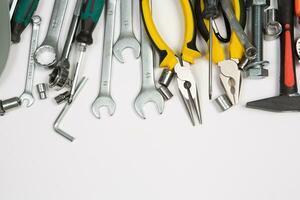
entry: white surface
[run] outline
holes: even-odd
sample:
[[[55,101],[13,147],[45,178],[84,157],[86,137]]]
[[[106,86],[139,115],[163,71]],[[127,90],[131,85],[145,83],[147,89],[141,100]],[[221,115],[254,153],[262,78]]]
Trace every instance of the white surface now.
[[[126,64],[122,65],[114,60],[112,94],[117,104],[117,110],[112,118],[105,116],[99,121],[90,113],[90,106],[98,92],[104,22],[102,17],[95,31],[95,43],[88,51],[85,63],[84,74],[89,77],[89,81],[65,121],[64,128],[78,139],[73,143],[68,142],[52,130],[52,123],[63,106],[55,106],[52,98],[58,93],[50,93],[51,100],[43,101],[37,100],[33,107],[20,109],[11,112],[0,119],[0,200],[96,200],[100,199],[113,200],[169,200],[180,200],[184,199],[195,200],[280,200],[284,199],[299,200],[300,174],[299,113],[277,114],[243,108],[245,103],[252,100],[278,95],[279,51],[278,41],[265,43],[265,58],[271,61],[269,78],[262,80],[245,80],[240,105],[225,113],[219,113],[214,104],[207,100],[207,61],[199,61],[194,68],[200,85],[202,110],[204,121],[202,126],[192,127],[179,98],[175,97],[166,104],[166,110],[162,116],[158,116],[152,105],[146,108],[148,120],[143,121],[136,115],[132,105],[140,87],[140,61],[134,59],[130,50],[126,51]],[[12,47],[8,65],[0,80],[0,100],[22,94],[27,63],[30,33],[29,27],[23,34],[21,43]],[[176,39],[182,36],[183,23],[179,1],[169,0],[155,0],[153,4],[154,8],[154,15],[160,30],[172,47],[180,49],[182,40]],[[54,0],[41,2],[37,12],[43,18],[41,42],[46,32],[51,10]],[[38,69],[36,75],[36,83],[45,82],[50,70]],[[71,0],[67,17],[69,23],[75,0]],[[216,76],[214,96],[221,94]],[[65,38],[68,25],[66,21],[61,42]]]

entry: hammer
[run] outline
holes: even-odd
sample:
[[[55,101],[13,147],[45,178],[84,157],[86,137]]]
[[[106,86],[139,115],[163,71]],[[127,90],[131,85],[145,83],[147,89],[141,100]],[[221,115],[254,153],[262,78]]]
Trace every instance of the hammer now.
[[[300,111],[300,96],[298,92],[297,83],[295,64],[295,58],[294,60],[295,51],[293,47],[294,33],[294,0],[279,0],[279,20],[283,28],[280,38],[281,52],[281,62],[280,85],[280,94],[279,96],[255,101],[247,103],[246,107],[257,109],[276,112],[295,111]]]

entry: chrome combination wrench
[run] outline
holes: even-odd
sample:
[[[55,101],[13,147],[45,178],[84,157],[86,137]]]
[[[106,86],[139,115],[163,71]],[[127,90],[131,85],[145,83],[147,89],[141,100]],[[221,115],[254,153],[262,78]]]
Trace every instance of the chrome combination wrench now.
[[[108,110],[111,116],[115,113],[116,105],[111,96],[111,73],[112,69],[113,51],[113,45],[115,25],[116,7],[117,0],[106,0],[106,8],[105,12],[106,18],[103,49],[102,68],[101,77],[100,88],[98,96],[94,102],[92,106],[92,111],[96,118],[101,118],[100,111],[101,107],[106,107]]]
[[[58,43],[63,23],[68,3],[69,0],[55,0],[51,18],[48,29],[46,37],[41,45],[36,51],[34,56],[35,60],[35,62],[41,66],[46,67],[53,67],[56,63],[58,60]]]
[[[155,104],[159,113],[162,114],[164,109],[165,102],[163,97],[157,89],[155,85],[154,77],[154,55],[153,48],[152,48],[150,40],[146,32],[143,22],[143,20],[141,20],[141,48],[142,70],[142,87],[139,94],[138,95],[135,100],[135,109],[138,114],[144,119],[146,119],[143,108],[147,103],[151,102]]]
[[[140,55],[140,44],[135,35],[133,29],[133,0],[121,0],[120,5],[121,3],[121,27],[119,39],[118,39],[113,48],[114,55],[121,63],[125,63],[124,58],[122,54],[125,49],[129,48],[133,50],[134,54],[134,55],[137,59]]]
[[[35,69],[36,64],[34,60],[34,54],[38,46],[39,31],[40,31],[41,18],[38,16],[33,16],[32,19],[32,31],[30,48],[28,65],[26,78],[25,87],[24,91],[20,97],[20,99],[22,103],[26,102],[28,104],[25,106],[29,107],[32,106],[35,100],[32,93],[34,81],[34,77]]]

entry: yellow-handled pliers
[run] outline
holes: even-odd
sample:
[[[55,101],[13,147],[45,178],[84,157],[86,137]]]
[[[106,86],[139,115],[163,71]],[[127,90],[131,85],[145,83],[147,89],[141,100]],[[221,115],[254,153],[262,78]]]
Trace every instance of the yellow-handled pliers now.
[[[228,53],[226,56],[226,50],[223,46],[224,41],[219,39],[215,33],[212,38],[213,50],[214,54],[212,55],[213,61],[216,64],[228,58],[236,59],[241,60],[244,54],[244,48],[242,44],[238,38],[235,32],[231,30],[227,30],[227,36],[229,40],[228,49]],[[209,43],[209,36],[208,38],[209,30],[209,20],[203,17],[204,5],[204,0],[195,0],[195,11],[197,22],[198,29],[204,39]],[[246,9],[245,5],[244,0],[231,0],[232,4],[235,14],[235,16],[243,28],[245,28],[246,22]],[[224,20],[226,29],[230,28],[228,20],[225,15],[222,7],[219,5],[221,11],[219,12],[224,14],[223,15]]]
[[[225,46],[224,42],[219,39],[215,33],[212,38],[213,50],[212,61],[219,66],[220,70],[220,80],[228,98],[233,105],[237,104],[239,100],[240,90],[241,88],[242,74],[238,64],[242,64],[242,59],[244,55],[245,50],[242,44],[234,31],[230,30],[230,34],[228,38],[229,39],[228,48],[224,47]],[[209,43],[208,33],[209,27],[209,21],[203,17],[204,4],[204,0],[196,0],[195,9],[197,20],[198,29],[201,34],[205,40]],[[244,0],[231,0],[231,1],[235,16],[241,25],[241,27],[245,28],[246,22],[246,9],[245,5]],[[222,11],[225,24],[227,19],[222,8],[220,4],[219,7]],[[226,28],[231,28],[227,26]]]
[[[201,56],[200,52],[196,49],[196,37],[197,33],[192,6],[190,0],[180,0],[184,12],[185,22],[185,33],[183,46],[180,54],[176,54],[165,42],[159,33],[155,25],[154,21],[152,17],[151,8],[151,0],[141,0],[141,6],[142,14],[145,26],[147,30],[149,36],[160,55],[160,67],[164,68],[175,73],[177,77],[177,82],[180,93],[184,102],[189,115],[194,126],[195,125],[194,112],[195,112],[198,119],[201,124],[202,122],[200,104],[198,94],[197,85],[191,70],[190,64],[194,63],[195,59]]]

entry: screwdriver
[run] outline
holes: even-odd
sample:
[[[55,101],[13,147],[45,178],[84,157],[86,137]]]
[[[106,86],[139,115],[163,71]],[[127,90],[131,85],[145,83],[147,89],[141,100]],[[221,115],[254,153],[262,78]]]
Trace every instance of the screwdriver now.
[[[92,35],[95,28],[100,18],[105,2],[105,0],[85,0],[83,4],[81,13],[80,17],[81,23],[80,31],[76,38],[76,41],[79,45],[79,49],[80,53],[77,64],[76,63],[73,79],[70,95],[68,102],[70,104],[72,103],[74,96],[78,80],[79,74],[79,70],[82,64],[84,56],[86,52],[87,46],[92,45],[93,43],[93,39]]]
[[[213,29],[214,19],[218,17],[219,16],[219,12],[218,5],[219,1],[217,0],[204,0],[204,7],[203,16],[204,18],[209,20],[209,98],[211,101],[212,97],[212,75],[213,77],[212,71],[213,63],[212,58],[213,60],[212,54],[213,48],[213,44],[212,40],[213,36]]]
[[[19,0],[14,11],[14,13],[11,22],[11,41],[14,43],[19,43],[21,38],[20,38],[22,33],[31,21],[31,19],[39,3],[39,0]]]

